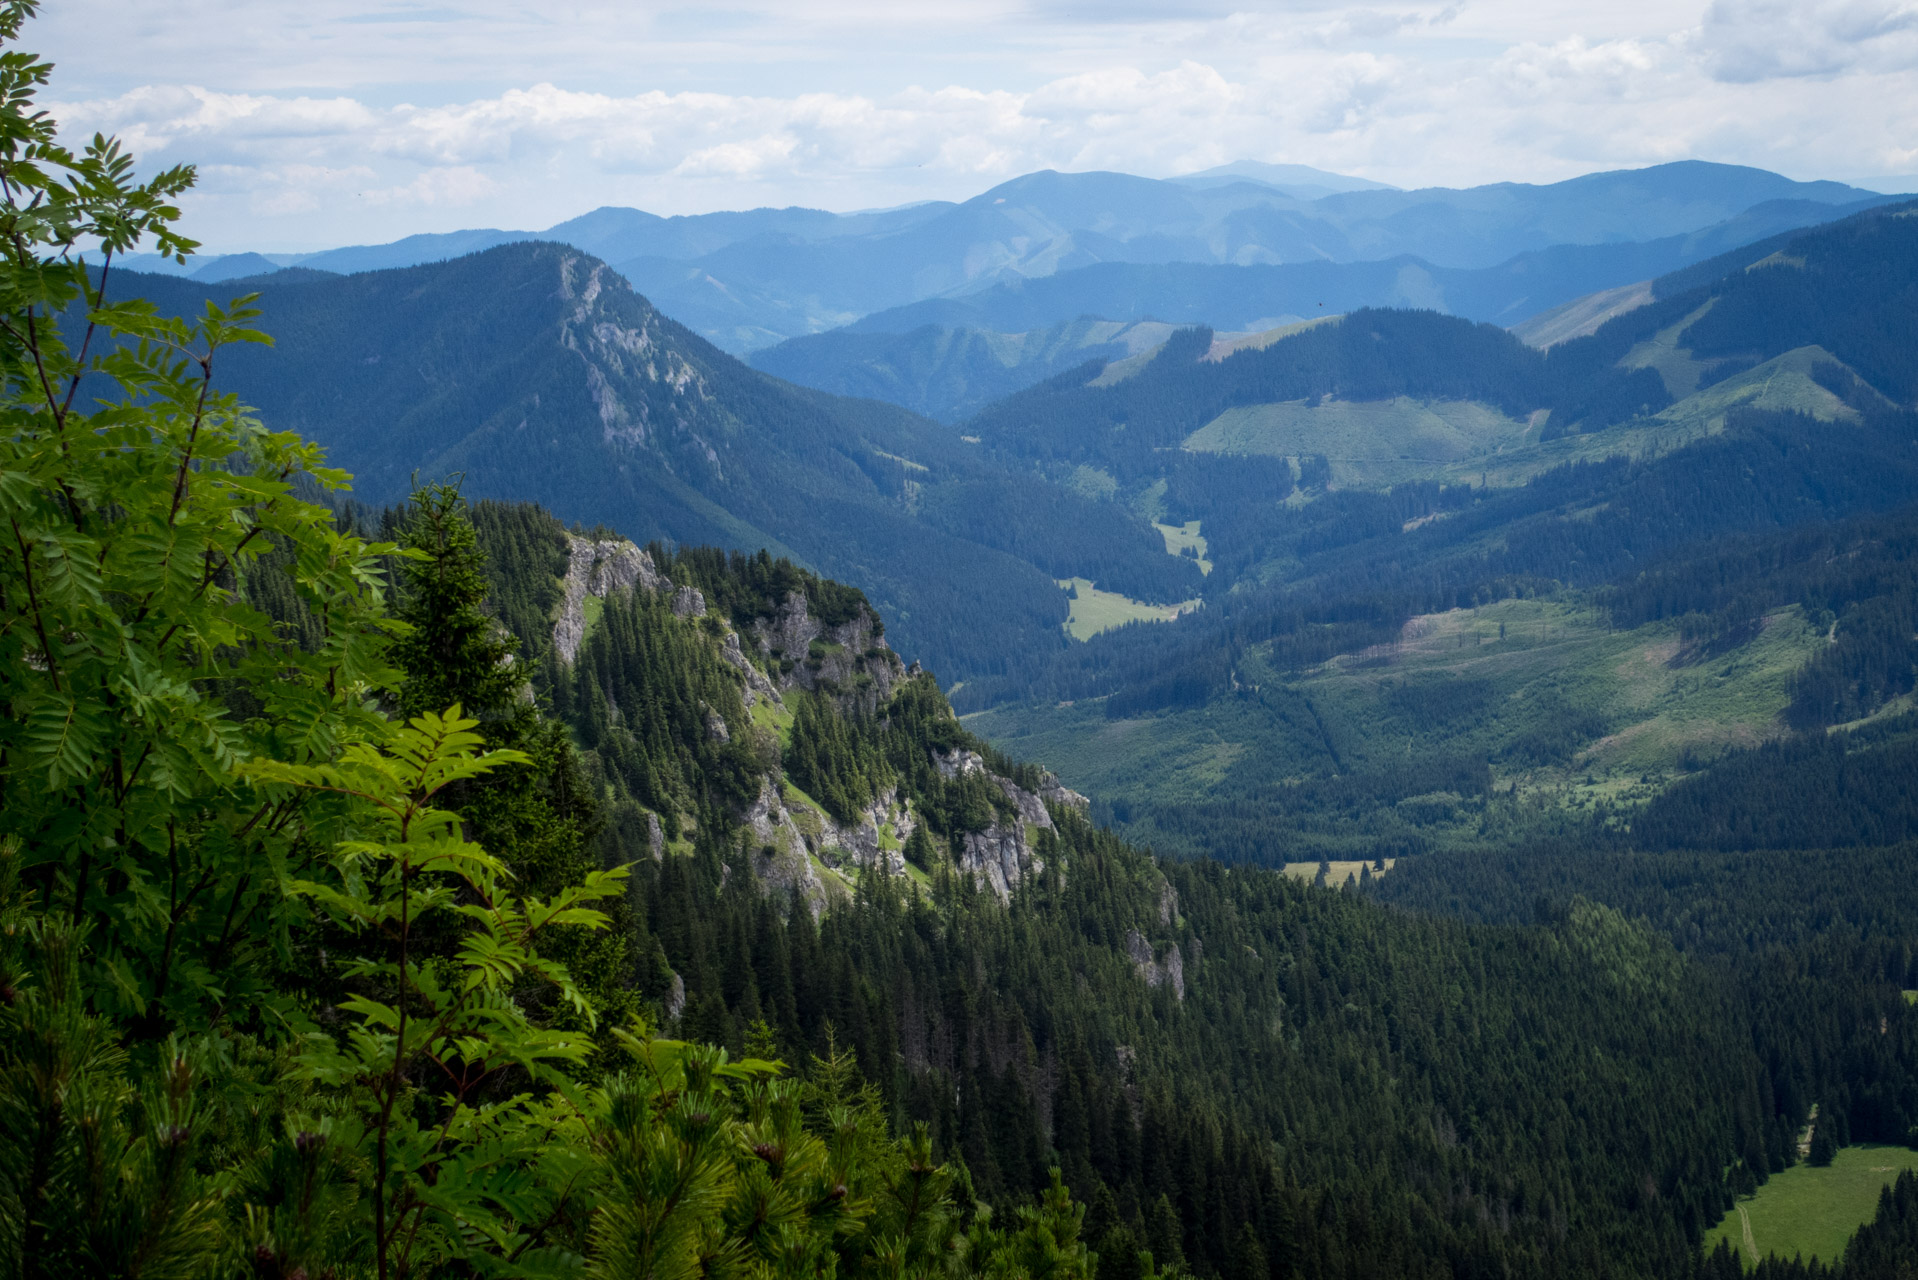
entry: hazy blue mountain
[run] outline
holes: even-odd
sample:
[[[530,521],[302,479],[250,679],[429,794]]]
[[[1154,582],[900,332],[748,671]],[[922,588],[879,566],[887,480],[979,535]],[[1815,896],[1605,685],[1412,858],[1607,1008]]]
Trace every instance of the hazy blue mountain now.
[[[191,273],[191,278],[210,283],[273,272],[281,268],[277,264],[259,253],[241,253],[223,256],[201,265]]]
[[[1413,255],[1424,269],[1485,269],[1557,245],[1587,246],[1654,240],[1696,232],[1777,200],[1839,206],[1871,195],[1837,183],[1798,183],[1760,169],[1687,162],[1537,185],[1506,183],[1466,189],[1393,190],[1316,172],[1244,164],[1168,182],[1114,173],[1034,172],[966,200],[843,215],[801,208],[748,210],[665,218],[633,209],[603,208],[538,233],[611,262],[662,309],[717,345],[737,353],[845,325],[863,316],[925,299],[965,296],[997,284],[1046,277],[1099,263],[1253,265],[1380,261]],[[534,237],[533,232],[478,229],[300,255],[267,255],[274,263],[350,272],[418,265]],[[1388,301],[1418,303],[1420,289],[1410,289]],[[1042,328],[1077,316],[1070,312],[1048,316]]]
[[[930,325],[899,335],[850,328],[797,338],[749,355],[751,366],[797,383],[838,394],[887,400],[944,422],[957,422],[1004,396],[1092,360],[1109,361],[1136,356],[1163,343],[1175,326],[1155,321],[1131,323],[1084,319],[1021,333],[1003,333]]]
[[[790,340],[751,357],[752,364],[792,381],[839,393],[877,396],[942,420],[956,420],[982,406],[986,391],[1006,395],[1071,367],[1057,358],[1034,359],[1023,352],[1053,349],[1056,333],[1100,319],[1120,326],[1148,321],[1204,325],[1221,331],[1252,332],[1367,306],[1430,309],[1509,327],[1545,310],[1597,292],[1658,277],[1778,232],[1834,219],[1899,197],[1876,197],[1836,207],[1807,200],[1769,201],[1709,228],[1648,242],[1552,246],[1485,269],[1442,268],[1411,256],[1361,263],[1315,262],[1275,266],[1103,263],[1045,277],[1007,282],[963,297],[930,299],[862,317],[844,329]],[[1078,360],[1120,356],[1087,348]]]
[[[1341,192],[1367,190],[1397,190],[1392,185],[1296,164],[1275,164],[1243,160],[1170,179],[1177,184],[1201,189],[1247,182],[1270,187],[1295,197],[1309,200]]]
[[[388,244],[344,247],[303,256],[296,260],[297,264],[344,274],[399,268],[448,259],[482,251],[503,244],[536,238],[532,232],[479,229],[409,236]]]
[[[1467,189],[1348,191],[1305,200],[1248,180],[1201,188],[1110,173],[1026,175],[958,205],[925,212],[908,228],[824,239],[772,233],[743,239],[690,262],[649,257],[620,263],[621,269],[671,314],[727,349],[743,351],[917,300],[952,299],[1099,264],[1287,265],[1389,261],[1411,254],[1415,270],[1482,270],[1560,245],[1588,247],[1682,237],[1777,201],[1791,202],[1799,223],[1816,219],[1816,210],[1870,198],[1872,194],[1835,183],[1800,183],[1760,170],[1687,161],[1643,170],[1596,174],[1552,185],[1503,184]],[[1057,305],[1031,323],[1043,328],[1088,312],[1114,319],[1200,319],[1223,326],[1286,314],[1316,314],[1316,297],[1308,309],[1270,305],[1231,320],[1188,307],[1180,313]],[[1415,274],[1395,293],[1369,285],[1352,297],[1397,305],[1439,305],[1429,286]],[[1639,279],[1687,260],[1676,244],[1632,267]],[[1589,270],[1535,306],[1537,310],[1597,287]],[[955,323],[949,318],[921,315],[902,327]],[[1595,275],[1615,284],[1620,263]]]

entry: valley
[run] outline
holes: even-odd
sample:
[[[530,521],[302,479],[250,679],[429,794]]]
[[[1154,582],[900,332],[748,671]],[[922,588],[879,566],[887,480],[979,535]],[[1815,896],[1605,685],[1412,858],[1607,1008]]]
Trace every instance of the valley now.
[[[54,68],[15,47],[35,6],[0,7],[0,833],[0,1280],[140,1276],[186,1280],[1599,1280],[1901,1280],[1918,1259],[1918,200],[1697,159],[1528,182],[1411,186],[1204,151],[1171,176],[1008,168],[1016,144],[965,111],[1038,119],[1011,89],[811,98],[755,142],[709,115],[724,94],[513,89],[546,123],[504,142],[420,80],[354,169],[326,170],[330,199],[376,210],[447,201],[388,243],[196,255],[192,216],[294,217],[247,157],[307,149],[348,101],[186,93],[205,115],[250,111],[248,143],[141,179],[116,141],[70,147],[37,100]],[[843,194],[849,168],[965,165],[966,190],[844,215],[793,204],[661,216],[617,203],[509,207],[489,185],[503,154],[538,151],[552,176],[587,149],[632,191],[759,191],[784,164]],[[781,15],[619,14],[674,60],[748,47],[762,116],[797,72]],[[352,18],[351,44],[399,65],[385,33],[426,21],[449,68],[489,17],[412,10]],[[1064,149],[1078,112],[1106,130],[1109,89],[1084,74],[1028,96]],[[1718,6],[1674,45],[1741,94]],[[958,160],[894,136],[906,111],[970,120]],[[1388,93],[1309,129],[1340,148],[1399,108]],[[1478,41],[1486,16],[1398,22],[1394,41]],[[430,151],[444,161],[430,199],[378,184]],[[527,64],[581,37],[557,22],[513,27]],[[665,111],[707,120],[702,151],[668,161]],[[881,50],[904,14],[863,16],[842,60]],[[1311,37],[1332,63],[1380,40],[1332,24]],[[102,112],[83,76],[60,107],[88,124]],[[856,161],[823,142],[817,115],[858,136]],[[1217,38],[1201,14],[1155,47]],[[327,16],[275,37],[304,49]]]
[[[965,718],[968,727],[1019,757],[1044,762],[1073,787],[1095,797],[1121,797],[1110,813],[1132,840],[1179,855],[1222,852],[1185,827],[1210,808],[1254,804],[1272,829],[1271,860],[1297,864],[1369,848],[1489,847],[1575,817],[1628,825],[1633,808],[1726,752],[1783,737],[1791,678],[1825,640],[1794,608],[1766,615],[1752,638],[1731,649],[1686,642],[1676,621],[1617,631],[1597,607],[1576,598],[1507,601],[1407,620],[1398,637],[1293,673],[1273,666],[1271,648],[1249,647],[1239,658],[1231,692],[1199,708],[1113,719],[1100,701],[977,712]],[[1344,791],[1325,795],[1327,777],[1345,779]]]

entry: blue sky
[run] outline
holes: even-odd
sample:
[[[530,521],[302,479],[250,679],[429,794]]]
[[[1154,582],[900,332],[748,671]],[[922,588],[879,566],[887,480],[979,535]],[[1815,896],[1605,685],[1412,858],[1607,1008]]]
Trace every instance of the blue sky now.
[[[1918,3],[1911,0],[1616,0],[1603,4],[1532,0],[1270,4],[961,0],[919,5],[871,0],[787,0],[776,7],[378,0],[54,0],[22,42],[59,62],[50,101],[69,130],[118,132],[147,163],[197,162],[203,181],[189,203],[189,229],[213,249],[306,249],[464,227],[541,228],[605,203],[668,214],[791,203],[844,210],[963,197],[1032,169],[1112,169],[1163,177],[1242,158],[1308,164],[1405,186],[1556,180],[1589,171],[1696,157],[1907,191],[1918,166]]]

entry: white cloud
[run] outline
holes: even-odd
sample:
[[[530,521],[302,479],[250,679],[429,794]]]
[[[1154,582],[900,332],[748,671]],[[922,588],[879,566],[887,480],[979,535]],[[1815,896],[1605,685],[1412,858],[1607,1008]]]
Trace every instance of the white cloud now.
[[[1918,4],[1876,0],[1714,0],[1705,13],[1698,43],[1715,77],[1733,83],[1802,76],[1831,76],[1859,66],[1882,71],[1918,67]]]
[[[808,0],[749,14],[573,1],[556,22],[514,0],[475,0],[432,10],[363,0],[180,0],[168,19],[141,9],[122,43],[74,40],[56,89],[78,68],[82,90],[54,108],[72,132],[117,131],[146,164],[200,162],[204,182],[189,204],[194,231],[220,247],[320,245],[479,225],[536,229],[601,204],[631,204],[665,214],[770,203],[852,208],[973,195],[991,183],[1042,167],[1168,174],[1241,158],[1304,163],[1408,185],[1535,181],[1689,156],[1760,165],[1803,177],[1909,173],[1918,162],[1918,0],[1713,0],[1674,12],[1667,0],[1619,0],[1602,7],[1552,0],[1293,2],[1246,0],[1204,8],[1135,5],[1084,21],[1076,5],[967,0],[914,8],[866,0]],[[66,0],[49,31],[97,30],[111,0]]]

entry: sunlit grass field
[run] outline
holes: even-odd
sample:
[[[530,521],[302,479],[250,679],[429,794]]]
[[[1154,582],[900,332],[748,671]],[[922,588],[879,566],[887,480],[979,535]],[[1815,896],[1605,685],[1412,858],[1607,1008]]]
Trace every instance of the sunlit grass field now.
[[[1875,1215],[1880,1192],[1905,1169],[1918,1170],[1918,1152],[1903,1147],[1864,1145],[1838,1150],[1831,1166],[1820,1168],[1801,1163],[1772,1176],[1752,1197],[1740,1201],[1723,1221],[1705,1235],[1705,1248],[1709,1252],[1729,1238],[1749,1268],[1765,1256],[1818,1258],[1827,1263],[1837,1262],[1854,1232]]]

